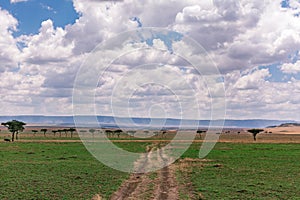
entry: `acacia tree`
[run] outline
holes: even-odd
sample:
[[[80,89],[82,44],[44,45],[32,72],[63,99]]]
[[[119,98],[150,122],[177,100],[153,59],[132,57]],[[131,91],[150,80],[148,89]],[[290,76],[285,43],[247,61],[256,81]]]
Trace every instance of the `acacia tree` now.
[[[56,130],[52,130],[52,131],[54,135],[54,138],[55,136],[58,131]]]
[[[259,134],[259,133],[265,131],[262,129],[248,129],[250,130],[246,130],[251,133],[252,133],[254,141],[256,141],[256,135]]]
[[[89,132],[92,133],[92,137],[94,137],[94,134],[96,130],[94,129],[89,129]]]
[[[73,132],[77,130],[74,128],[70,128],[69,130],[71,134],[71,139],[73,136]]]
[[[167,130],[161,130],[161,137],[164,138],[167,132]]]
[[[105,133],[107,137],[110,137],[112,133],[112,131],[110,130],[105,130]]]
[[[39,131],[43,132],[45,138],[47,130],[47,129],[44,128]]]
[[[62,131],[66,132],[65,133],[66,138],[67,136],[67,132],[70,130],[68,129],[63,129]]]
[[[130,135],[133,137],[135,137],[136,131],[132,130],[134,131],[130,131]]]
[[[56,131],[59,132],[59,137],[61,137],[62,130],[61,131],[60,129]]]
[[[114,132],[117,136],[119,138],[121,133],[124,132],[120,129],[116,130]]]
[[[23,127],[27,124],[21,121],[13,120],[12,121],[4,122],[6,123],[1,123],[1,125],[2,125],[8,128],[8,129],[12,134],[12,143],[14,140],[15,135],[16,135],[16,139],[18,139],[18,133],[23,131],[25,128]]]
[[[34,137],[38,131],[36,130],[32,130],[33,134]]]
[[[199,134],[200,140],[202,139],[202,135],[200,134],[208,132],[205,130],[197,130],[197,134]]]

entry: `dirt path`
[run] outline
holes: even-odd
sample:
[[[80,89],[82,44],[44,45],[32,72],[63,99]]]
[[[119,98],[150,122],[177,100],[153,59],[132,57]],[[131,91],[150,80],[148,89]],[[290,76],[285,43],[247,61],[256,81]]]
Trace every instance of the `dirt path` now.
[[[135,164],[135,171],[142,173],[135,173],[130,175],[129,179],[125,181],[117,191],[112,195],[111,200],[135,200],[140,199],[171,200],[175,200],[179,199],[178,194],[178,187],[175,176],[174,172],[167,166],[162,169],[155,172],[151,172],[145,173],[146,171],[159,164],[166,163],[170,159],[165,152],[165,150],[159,149],[155,152],[155,148],[150,148],[148,153],[144,156],[139,159]]]
[[[170,166],[166,166],[157,172],[158,173],[159,185],[158,183],[155,192],[154,190],[155,195],[154,199],[157,200],[175,200],[179,199],[178,188],[174,171],[171,170]],[[167,163],[169,158],[165,156],[165,155],[162,149],[159,149],[158,151],[163,162]]]

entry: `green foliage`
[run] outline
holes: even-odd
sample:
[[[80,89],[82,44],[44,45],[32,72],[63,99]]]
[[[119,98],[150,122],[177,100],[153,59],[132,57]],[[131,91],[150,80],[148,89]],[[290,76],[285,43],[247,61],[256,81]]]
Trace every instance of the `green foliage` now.
[[[8,129],[12,134],[12,141],[14,141],[14,139],[15,133],[18,140],[18,133],[23,131],[25,128],[23,127],[27,124],[21,121],[13,120],[12,121],[4,122],[6,123],[1,123],[1,125],[2,125],[8,128]]]

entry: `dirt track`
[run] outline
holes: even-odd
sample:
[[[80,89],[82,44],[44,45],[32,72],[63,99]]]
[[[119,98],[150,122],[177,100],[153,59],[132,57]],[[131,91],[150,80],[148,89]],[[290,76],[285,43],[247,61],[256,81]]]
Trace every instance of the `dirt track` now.
[[[146,173],[159,162],[166,163],[170,159],[164,151],[163,149],[159,149],[156,151],[151,148],[145,157],[141,157],[135,164],[135,170],[139,173],[135,173],[130,176],[128,180],[126,180],[116,192],[112,195],[111,200],[118,200],[129,199],[133,200],[138,199],[143,199],[166,200],[175,200],[179,199],[178,194],[178,187],[175,176],[174,172],[167,166],[155,172],[150,172]],[[150,179],[154,174],[155,176],[154,180]],[[154,184],[149,184],[152,182]]]

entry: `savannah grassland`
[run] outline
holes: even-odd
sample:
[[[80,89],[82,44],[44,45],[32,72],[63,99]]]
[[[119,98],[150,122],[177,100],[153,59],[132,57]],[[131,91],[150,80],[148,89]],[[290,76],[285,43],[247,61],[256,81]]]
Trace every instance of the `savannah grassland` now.
[[[220,141],[205,159],[198,159],[199,148],[202,141],[198,140],[174,163],[172,168],[177,182],[178,198],[183,199],[286,199],[300,199],[300,136],[296,134],[262,134],[258,136],[258,142],[253,142],[250,134],[242,133],[222,134]],[[12,143],[0,141],[0,200],[33,199],[91,199],[98,194],[97,198],[108,199],[115,193],[130,176],[130,174],[114,170],[97,161],[85,148],[77,135],[73,138],[62,136],[61,138],[51,136],[43,137],[42,133],[33,137],[31,132],[20,133],[20,140]],[[155,138],[138,142],[133,138],[126,138],[114,139],[118,146],[133,152],[145,152],[147,146],[155,144],[165,143],[173,136],[169,135],[165,138]],[[153,199],[151,188],[155,188],[155,180],[158,175],[152,172],[149,176],[150,183],[144,186],[151,189],[144,191],[143,199]],[[0,131],[1,138],[8,136],[5,131]]]

